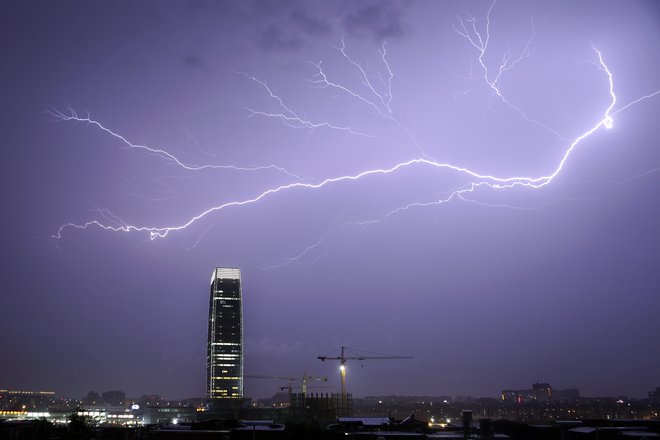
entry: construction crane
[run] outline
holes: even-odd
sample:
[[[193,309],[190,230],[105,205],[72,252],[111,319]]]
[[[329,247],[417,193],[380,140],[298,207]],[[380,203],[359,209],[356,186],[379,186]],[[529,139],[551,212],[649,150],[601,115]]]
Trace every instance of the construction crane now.
[[[303,394],[306,394],[307,386],[307,381],[322,381],[327,382],[328,379],[327,376],[319,377],[313,377],[306,374],[306,371],[301,378],[291,377],[272,376],[258,375],[248,375],[244,376],[245,378],[262,379],[281,380],[285,380],[289,382],[288,389],[291,390],[293,382],[298,380],[302,383],[300,387]]]
[[[346,373],[346,369],[345,365],[347,360],[374,360],[397,359],[412,359],[412,356],[391,356],[387,355],[367,356],[358,355],[352,356],[346,356],[345,353],[346,347],[342,346],[341,348],[340,355],[336,357],[322,356],[317,356],[321,361],[332,360],[338,360],[340,364],[341,392],[341,410],[342,416],[347,409]]]

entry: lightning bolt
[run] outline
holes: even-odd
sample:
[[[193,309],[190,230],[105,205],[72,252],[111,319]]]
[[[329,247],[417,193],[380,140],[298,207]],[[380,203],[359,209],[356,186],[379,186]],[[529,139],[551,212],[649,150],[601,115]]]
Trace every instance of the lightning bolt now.
[[[483,207],[494,208],[499,208],[522,211],[538,211],[557,204],[562,202],[573,201],[592,201],[597,199],[597,197],[574,198],[570,198],[548,202],[540,205],[541,206],[527,207],[523,207],[514,205],[502,204],[497,204],[487,203],[472,199],[467,198],[459,194],[460,199],[465,202],[468,203]]]
[[[308,62],[315,67],[317,71],[310,83],[317,87],[335,89],[350,96],[372,108],[383,118],[392,122],[402,130],[414,144],[423,157],[428,159],[433,160],[425,151],[413,134],[399,119],[394,116],[390,106],[393,98],[392,91],[392,80],[394,76],[388,61],[387,56],[386,43],[384,42],[379,50],[381,56],[381,60],[389,74],[384,84],[386,92],[378,92],[363,67],[350,56],[346,49],[345,38],[342,34],[341,45],[338,49],[345,60],[358,71],[361,82],[369,92],[368,94],[361,93],[337,82],[331,80],[323,69],[321,60],[317,63],[310,61]]]
[[[486,21],[484,35],[477,29],[477,20],[469,14],[465,17],[457,16],[461,28],[453,26],[454,31],[459,35],[467,40],[473,48],[477,50],[478,54],[477,59],[483,73],[482,78],[496,96],[507,106],[516,112],[527,121],[542,128],[556,136],[563,141],[567,140],[558,131],[537,120],[530,117],[521,109],[508,100],[501,90],[499,84],[503,74],[525,59],[532,55],[531,46],[535,33],[532,21],[532,32],[521,52],[517,55],[508,50],[504,55],[493,79],[490,69],[484,60],[487,53],[490,40],[490,27],[491,15],[497,0],[494,0],[491,4],[486,15]]]
[[[61,112],[56,109],[52,109],[46,112],[59,121],[73,121],[86,124],[91,125],[119,140],[130,149],[142,150],[155,155],[173,163],[182,168],[189,171],[200,171],[208,169],[227,169],[239,171],[254,171],[269,170],[273,169],[302,181],[302,177],[276,165],[271,165],[251,167],[244,167],[233,165],[219,165],[213,164],[195,165],[189,164],[184,162],[174,155],[162,149],[150,147],[146,145],[136,144],[130,141],[122,135],[117,133],[106,127],[99,121],[92,119],[90,115],[84,117],[78,116],[77,112],[70,107],[67,114]]]
[[[147,232],[151,240],[167,237],[170,233],[186,229],[204,217],[235,207],[251,205],[281,193],[297,190],[320,190],[326,187],[396,173],[401,170],[413,167],[425,167],[450,172],[467,177],[471,180],[468,184],[451,190],[447,196],[428,202],[416,202],[396,209],[385,215],[390,216],[414,207],[422,207],[443,204],[459,198],[467,202],[480,203],[463,196],[483,187],[495,190],[510,189],[516,187],[538,189],[550,184],[561,172],[574,151],[583,141],[601,128],[612,129],[614,115],[644,100],[660,94],[660,90],[639,98],[614,111],[617,101],[614,91],[614,78],[599,49],[593,49],[598,59],[598,64],[607,77],[609,86],[609,103],[598,121],[569,143],[555,165],[547,174],[539,176],[497,176],[450,163],[437,161],[427,156],[406,127],[395,118],[391,109],[393,74],[387,59],[387,51],[384,43],[380,49],[381,61],[386,66],[387,76],[380,79],[385,91],[380,92],[361,65],[349,55],[342,36],[341,55],[357,70],[363,86],[369,93],[361,93],[330,79],[322,67],[321,62],[311,64],[316,67],[317,71],[311,82],[315,86],[339,90],[373,109],[382,117],[395,123],[408,134],[422,155],[387,167],[370,169],[357,173],[326,178],[315,183],[305,182],[298,176],[282,168],[273,165],[249,168],[227,165],[193,165],[185,163],[167,151],[133,143],[90,117],[79,117],[72,109],[68,115],[55,110],[50,113],[59,120],[82,122],[92,125],[116,138],[131,148],[147,151],[188,170],[197,171],[204,169],[232,169],[244,171],[275,169],[299,180],[269,188],[250,198],[226,202],[209,208],[191,217],[181,224],[156,226],[130,225],[107,211],[100,211],[101,220],[95,220],[80,224],[68,223],[60,226],[53,238],[61,239],[66,229],[84,229],[95,227],[114,232]],[[485,38],[478,32],[474,19],[460,19],[463,30],[456,30],[479,50],[479,62],[484,73],[484,79],[504,103],[517,110],[501,93],[498,84],[503,74],[527,56],[529,41],[522,54],[516,57],[509,55],[505,56],[494,79],[490,79],[488,68],[483,61],[490,37],[490,14],[494,6],[494,1],[487,14]],[[279,113],[253,111],[254,115],[278,118],[287,125],[312,129],[322,127],[346,131],[354,135],[365,135],[358,131],[328,123],[315,123],[300,117],[277,96],[264,81],[248,76],[252,80],[263,87],[271,99],[278,103]],[[329,232],[319,240],[295,256],[287,258],[278,267],[282,267],[298,260],[325,241]],[[517,109],[526,120],[533,121]]]
[[[347,53],[344,34],[342,35],[341,42],[341,47],[338,48],[344,58],[359,71],[360,80],[364,86],[368,88],[372,95],[376,97],[380,102],[385,112],[380,112],[379,106],[372,102],[369,103],[375,108],[383,115],[387,117],[391,116],[393,113],[391,109],[392,91],[391,82],[394,76],[386,57],[387,53],[386,48],[386,42],[380,47],[379,52],[381,56],[381,59],[388,72],[387,82],[383,84],[387,90],[383,93],[379,93],[374,86],[362,65],[357,62]]]
[[[482,186],[486,186],[493,189],[506,189],[521,186],[537,189],[547,185],[560,173],[569,157],[580,142],[602,127],[612,128],[613,122],[611,112],[616,103],[616,96],[614,92],[613,75],[603,60],[601,51],[593,47],[599,59],[599,64],[607,75],[609,84],[610,104],[605,110],[603,118],[592,127],[574,140],[566,150],[558,165],[550,175],[533,178],[523,176],[506,178],[480,175],[473,173],[466,169],[460,169],[447,164],[443,164],[457,171],[463,171],[472,176],[482,180],[454,190],[446,197],[438,200],[426,202],[415,202],[395,209],[385,214],[383,218],[353,223],[364,225],[379,222],[391,216],[415,207],[425,207],[445,204],[456,198],[469,202],[480,203],[462,196],[473,191]],[[656,94],[651,94],[636,100],[632,103],[638,102]]]
[[[250,117],[255,116],[260,116],[277,119],[287,126],[293,128],[303,128],[313,130],[323,128],[347,132],[353,135],[376,139],[383,139],[373,135],[357,131],[347,126],[341,126],[335,125],[329,122],[313,122],[300,116],[284,104],[283,100],[273,92],[266,82],[245,73],[240,73],[251,80],[261,85],[266,91],[271,99],[277,102],[282,111],[278,113],[268,112],[253,109],[247,106],[243,107],[250,113]]]
[[[601,120],[574,140],[567,149],[553,172],[547,175],[538,177],[519,176],[509,177],[499,177],[487,174],[482,174],[464,167],[422,158],[417,158],[398,163],[388,168],[371,169],[352,175],[347,175],[325,179],[317,183],[297,182],[278,186],[267,190],[252,198],[239,201],[232,201],[212,207],[194,216],[181,225],[156,227],[150,226],[139,226],[124,224],[118,226],[105,224],[96,220],[87,222],[83,224],[69,223],[62,225],[53,237],[62,238],[62,233],[66,228],[85,229],[91,226],[96,226],[106,230],[118,232],[148,232],[151,239],[164,238],[171,232],[185,229],[202,218],[212,213],[232,207],[253,204],[265,198],[281,192],[298,188],[319,189],[329,185],[347,181],[355,181],[374,175],[380,175],[393,173],[401,169],[416,165],[424,165],[441,169],[446,169],[469,176],[478,180],[467,188],[456,190],[448,198],[441,201],[434,202],[434,204],[445,203],[452,199],[455,195],[474,191],[477,187],[486,186],[495,189],[502,189],[522,186],[537,189],[547,185],[560,173],[569,157],[580,142],[602,127],[611,128],[613,124],[611,112],[616,103],[612,73],[605,63],[599,50],[594,48],[602,68],[607,74],[611,100]]]
[[[657,172],[660,171],[660,167],[656,167],[645,172],[632,176],[629,177],[621,181],[617,182],[617,183],[621,185],[626,184],[632,181],[642,178],[646,176]]]
[[[654,92],[640,97],[623,106],[612,113],[612,116],[614,116],[630,107],[643,101],[649,99],[658,95],[660,95],[660,90]]]
[[[284,259],[278,264],[261,268],[261,269],[266,270],[277,269],[289,266],[291,264],[297,262],[310,252],[321,245],[328,237],[332,231],[332,229],[324,234],[321,238],[314,243],[307,247],[296,255],[292,257],[288,257]],[[319,258],[320,256],[316,257]]]
[[[476,183],[472,183],[465,186],[454,189],[448,192],[448,196],[435,200],[424,202],[415,202],[402,206],[396,208],[388,212],[380,218],[368,220],[348,222],[351,224],[365,226],[381,222],[390,217],[413,208],[420,208],[445,204],[450,202],[456,198],[458,198],[464,193],[474,191],[480,184]]]

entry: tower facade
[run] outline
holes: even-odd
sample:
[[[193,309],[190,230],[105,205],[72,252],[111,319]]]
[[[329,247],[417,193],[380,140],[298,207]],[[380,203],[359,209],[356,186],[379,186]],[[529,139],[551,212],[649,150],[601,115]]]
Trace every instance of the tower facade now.
[[[213,271],[211,279],[208,330],[207,363],[207,389],[208,397],[212,399],[241,399],[243,395],[243,332],[242,295],[240,269],[219,267]]]

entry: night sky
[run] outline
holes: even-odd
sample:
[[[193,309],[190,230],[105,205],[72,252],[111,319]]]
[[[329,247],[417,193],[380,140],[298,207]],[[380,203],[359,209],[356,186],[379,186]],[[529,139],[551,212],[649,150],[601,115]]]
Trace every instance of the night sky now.
[[[0,116],[2,228],[0,388],[51,390],[79,398],[89,391],[123,390],[132,396],[155,393],[174,399],[204,395],[209,279],[215,266],[240,267],[243,279],[246,374],[283,376],[328,375],[335,392],[339,390],[338,364],[315,359],[345,346],[369,352],[413,356],[412,360],[349,362],[348,387],[356,396],[394,394],[497,396],[503,388],[529,388],[537,379],[558,388],[578,387],[584,396],[641,396],[660,385],[660,148],[660,20],[660,7],[656,1],[418,1],[94,2],[6,1],[0,1]],[[246,380],[246,396],[271,396],[285,382]],[[261,197],[257,200],[212,211],[183,228],[178,228],[211,208]],[[441,162],[470,172],[435,166]],[[616,100],[610,94],[609,71]]]

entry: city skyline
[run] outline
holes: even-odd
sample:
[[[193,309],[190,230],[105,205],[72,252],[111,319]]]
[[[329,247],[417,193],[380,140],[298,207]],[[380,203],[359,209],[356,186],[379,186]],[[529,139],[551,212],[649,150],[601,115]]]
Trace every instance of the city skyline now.
[[[240,268],[244,374],[288,377],[327,376],[336,393],[339,389],[338,365],[317,360],[338,355],[339,346],[379,354],[412,356],[411,361],[347,363],[347,390],[354,395],[448,395],[499,396],[502,390],[519,390],[539,381],[560,389],[579,388],[582,395],[644,397],[660,378],[658,270],[660,259],[660,152],[659,7],[654,1],[459,1],[211,2],[193,0],[167,5],[157,2],[0,2],[0,27],[4,105],[1,109],[3,242],[0,375],[4,388],[51,389],[80,397],[95,389],[186,398],[205,395],[209,328],[208,271],[220,267]],[[277,384],[257,379],[244,383],[244,396],[270,397]]]
[[[475,396],[460,394],[453,396],[444,394],[422,395],[374,395],[356,396],[356,399],[363,399],[367,400],[386,397],[409,399],[425,399],[436,400],[445,403],[459,403],[483,399],[498,401],[508,404],[546,403],[550,401],[558,402],[585,401],[604,399],[608,399],[613,401],[617,399],[631,399],[635,401],[648,401],[654,404],[658,404],[660,393],[660,387],[649,390],[646,396],[640,397],[631,397],[627,395],[605,396],[586,396],[581,394],[579,388],[558,389],[549,384],[536,382],[526,389],[504,389],[496,396],[479,395]],[[162,405],[167,406],[174,402],[179,404],[183,401],[202,401],[210,398],[208,391],[206,396],[189,396],[185,398],[172,398],[155,393],[139,395],[133,395],[122,390],[106,390],[102,392],[91,390],[83,396],[74,396],[50,390],[34,390],[0,389],[0,395],[10,395],[16,397],[33,397],[65,400],[73,405],[69,400],[77,401],[85,405],[97,406],[101,405],[126,406],[142,401],[145,405],[157,406]],[[250,396],[242,396],[255,402],[289,395],[287,386],[278,386],[272,395],[260,397]],[[327,388],[321,391],[312,386],[308,394],[333,394]],[[295,390],[299,387],[292,386],[291,390]],[[283,380],[286,378],[270,378]],[[247,379],[255,379],[253,376]]]

